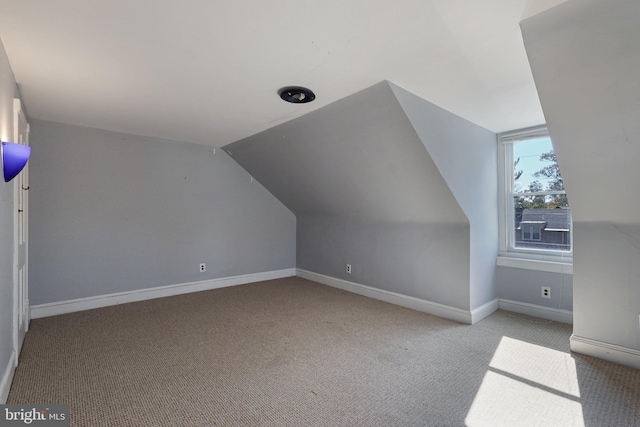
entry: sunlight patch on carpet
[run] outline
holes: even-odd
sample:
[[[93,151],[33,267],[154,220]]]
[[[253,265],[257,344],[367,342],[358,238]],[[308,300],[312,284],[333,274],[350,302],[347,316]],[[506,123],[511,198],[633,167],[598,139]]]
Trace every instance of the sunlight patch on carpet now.
[[[584,422],[575,362],[570,354],[506,337],[501,339],[465,420],[467,427],[521,425],[526,420],[527,425],[554,426],[584,426]]]

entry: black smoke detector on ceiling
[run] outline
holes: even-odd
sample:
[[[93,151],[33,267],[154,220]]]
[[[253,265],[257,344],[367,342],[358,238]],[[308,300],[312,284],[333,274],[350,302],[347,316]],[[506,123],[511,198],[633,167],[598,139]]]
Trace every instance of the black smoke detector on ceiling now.
[[[306,88],[300,87],[287,87],[280,89],[278,93],[283,100],[291,103],[307,103],[313,101],[315,98],[315,94],[310,90]]]

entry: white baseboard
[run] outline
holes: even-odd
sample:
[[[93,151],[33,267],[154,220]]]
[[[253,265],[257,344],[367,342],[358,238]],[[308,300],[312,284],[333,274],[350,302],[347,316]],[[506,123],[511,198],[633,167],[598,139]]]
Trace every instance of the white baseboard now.
[[[503,310],[509,311],[532,316],[556,321],[569,324],[573,324],[573,315],[572,311],[552,308],[526,303],[502,299],[499,299],[499,308]]]
[[[31,318],[35,319],[103,307],[182,294],[209,290],[238,285],[287,277],[296,276],[296,268],[265,272],[194,282],[150,288],[136,290],[77,299],[36,305],[31,307]]]
[[[574,335],[570,337],[570,347],[571,351],[593,357],[638,369],[640,369],[640,351],[624,347],[598,341]]]
[[[297,269],[297,276],[319,283],[375,299],[435,315],[462,323],[468,324],[472,324],[472,313],[469,311],[413,297],[375,288],[357,283],[335,278],[301,269]]]
[[[7,365],[0,380],[0,404],[5,404],[9,393],[17,363],[15,351],[12,351],[11,357],[8,361]]]
[[[471,317],[472,323],[470,324],[475,324],[484,319],[496,311],[499,307],[499,300],[496,298],[475,309],[471,310]]]

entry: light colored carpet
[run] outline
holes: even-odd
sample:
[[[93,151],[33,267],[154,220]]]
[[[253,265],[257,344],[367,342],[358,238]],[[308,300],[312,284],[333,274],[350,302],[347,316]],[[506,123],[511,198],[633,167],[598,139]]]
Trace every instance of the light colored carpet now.
[[[320,285],[300,278],[287,278],[34,320],[27,335],[7,403],[70,403],[72,426],[500,426],[640,426],[640,371],[568,352],[570,325],[499,311],[472,327]]]

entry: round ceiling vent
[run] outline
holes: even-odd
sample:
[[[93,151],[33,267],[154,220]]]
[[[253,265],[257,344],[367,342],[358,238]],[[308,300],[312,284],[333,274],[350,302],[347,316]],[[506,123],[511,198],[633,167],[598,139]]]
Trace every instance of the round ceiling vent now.
[[[292,103],[305,103],[313,101],[315,98],[315,94],[310,90],[306,88],[300,87],[286,87],[278,91],[281,98],[285,101]]]

